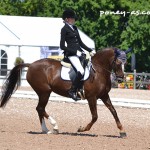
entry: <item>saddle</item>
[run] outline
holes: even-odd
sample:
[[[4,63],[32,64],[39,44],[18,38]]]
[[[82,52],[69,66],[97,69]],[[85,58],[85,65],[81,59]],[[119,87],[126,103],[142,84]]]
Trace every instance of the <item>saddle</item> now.
[[[61,79],[63,80],[72,81],[72,83],[77,85],[78,86],[77,93],[81,98],[81,99],[85,99],[84,86],[84,81],[88,79],[90,75],[90,71],[92,67],[92,62],[91,64],[89,57],[88,59],[84,53],[80,58],[81,64],[83,66],[84,70],[84,74],[82,78],[80,83],[76,83],[75,80],[76,82],[76,76],[77,78],[78,74],[74,68],[71,64],[72,63],[68,63],[70,62],[67,58],[63,57],[65,58],[61,61],[62,68],[61,69]]]
[[[76,75],[76,71],[74,69],[71,65],[71,64],[62,60],[61,63],[62,66],[61,71],[61,78],[64,80],[68,80],[69,82],[69,80],[73,81]],[[84,67],[85,73],[84,74],[84,78],[83,76],[82,81],[84,81],[88,79],[90,74],[90,69],[92,65],[90,62],[89,64]]]
[[[77,73],[74,68],[71,64],[62,60],[61,63],[62,66],[61,71],[61,78],[64,80],[70,81],[69,80],[73,82],[75,81],[77,74]],[[83,82],[88,79],[90,74],[90,70],[92,65],[93,64],[89,63],[89,60],[83,59],[81,62],[82,65],[85,71],[82,80],[81,78],[81,83],[78,85],[79,87],[77,92],[78,94],[81,98],[81,99],[85,99],[85,94],[83,88],[84,88],[83,86]]]

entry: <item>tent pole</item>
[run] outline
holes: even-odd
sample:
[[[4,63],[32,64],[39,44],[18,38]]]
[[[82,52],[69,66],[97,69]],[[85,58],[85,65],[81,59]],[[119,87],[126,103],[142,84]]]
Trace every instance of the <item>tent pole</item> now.
[[[21,57],[20,45],[19,47],[18,45],[18,57]]]

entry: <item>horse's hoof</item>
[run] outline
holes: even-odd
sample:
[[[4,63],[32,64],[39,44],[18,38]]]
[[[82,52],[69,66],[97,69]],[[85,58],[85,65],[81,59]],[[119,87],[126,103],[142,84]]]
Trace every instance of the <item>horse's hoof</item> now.
[[[120,132],[120,137],[123,138],[127,137],[127,136],[126,132]]]
[[[55,134],[59,134],[59,130],[57,129],[53,129],[52,133]]]
[[[46,130],[48,131],[42,131],[41,134],[49,134],[47,133],[52,131],[50,131]]]
[[[78,132],[84,132],[84,127],[81,127],[81,125],[77,131]]]
[[[45,134],[52,134],[52,131],[49,131]]]

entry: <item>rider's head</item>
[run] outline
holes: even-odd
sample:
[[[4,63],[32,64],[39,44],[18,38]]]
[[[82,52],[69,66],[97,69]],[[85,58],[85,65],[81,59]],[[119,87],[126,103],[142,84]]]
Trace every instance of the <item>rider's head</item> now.
[[[77,19],[75,12],[71,9],[68,9],[64,11],[62,17],[63,20],[68,23],[73,25],[74,24],[76,19]]]

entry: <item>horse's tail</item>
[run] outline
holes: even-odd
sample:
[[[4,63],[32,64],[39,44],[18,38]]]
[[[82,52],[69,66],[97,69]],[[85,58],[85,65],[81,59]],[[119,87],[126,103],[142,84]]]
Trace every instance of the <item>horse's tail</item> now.
[[[20,64],[14,67],[7,76],[2,86],[1,92],[0,107],[5,107],[11,96],[18,88],[20,86],[21,80],[22,69],[25,67],[29,67],[31,65],[27,63],[22,63],[24,64]]]

